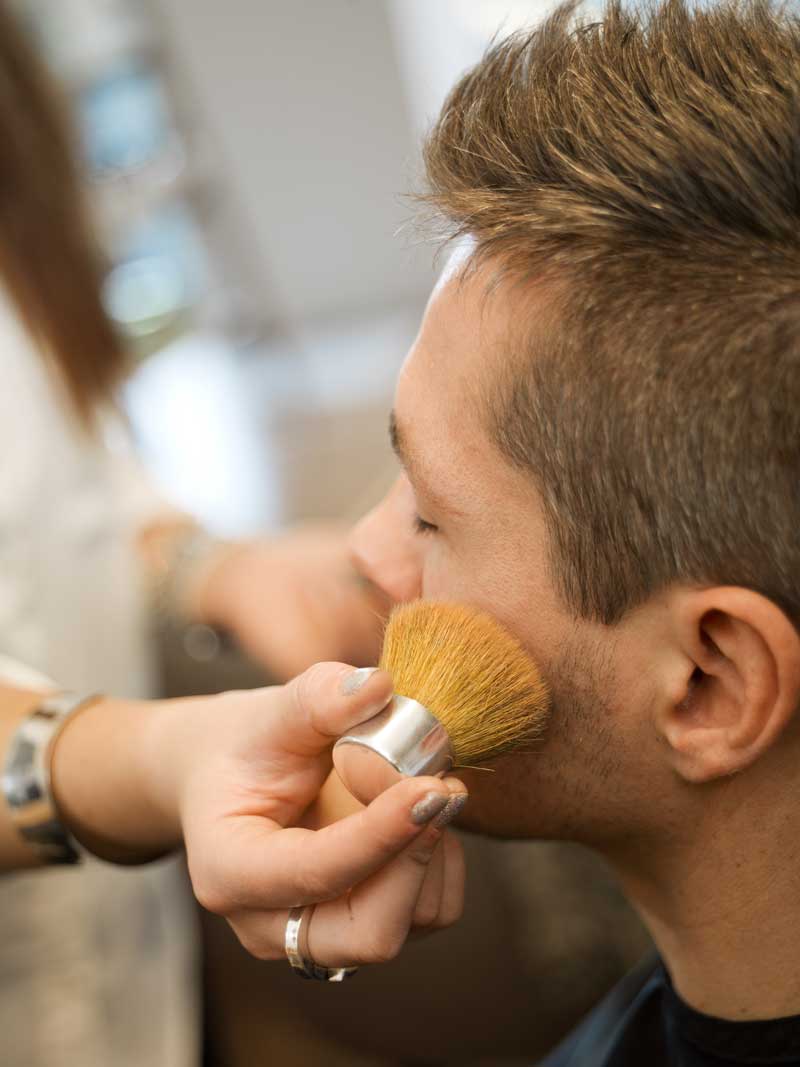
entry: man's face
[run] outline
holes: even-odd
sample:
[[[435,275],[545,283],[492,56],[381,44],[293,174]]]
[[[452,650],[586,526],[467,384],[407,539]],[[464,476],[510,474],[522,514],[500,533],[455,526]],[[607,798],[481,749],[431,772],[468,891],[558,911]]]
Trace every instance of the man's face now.
[[[355,528],[351,545],[358,568],[397,601],[421,597],[470,603],[491,613],[518,637],[539,664],[554,696],[544,742],[536,752],[511,755],[495,762],[495,773],[465,772],[472,795],[467,822],[480,829],[505,836],[565,836],[595,838],[607,827],[620,828],[620,810],[634,798],[617,778],[640,746],[630,779],[642,775],[641,722],[633,709],[648,696],[645,675],[628,653],[632,638],[625,627],[608,628],[575,618],[561,602],[550,572],[541,502],[533,476],[511,465],[491,440],[480,400],[509,357],[510,327],[519,318],[521,296],[495,289],[489,297],[480,270],[463,279],[454,263],[434,291],[417,338],[398,379],[393,417],[393,438],[403,470],[387,497]]]

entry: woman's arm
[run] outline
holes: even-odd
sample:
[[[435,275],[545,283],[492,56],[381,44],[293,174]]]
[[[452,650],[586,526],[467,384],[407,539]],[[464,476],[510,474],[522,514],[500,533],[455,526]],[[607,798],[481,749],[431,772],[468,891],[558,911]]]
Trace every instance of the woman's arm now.
[[[152,789],[152,761],[158,757],[151,737],[160,718],[177,718],[185,704],[203,704],[202,698],[184,701],[135,701],[103,699],[78,712],[66,724],[55,743],[52,764],[52,788],[56,805],[71,833],[92,853],[111,862],[129,864],[142,863],[180,847],[182,840],[179,812],[158,804]]]
[[[180,826],[176,815],[158,809],[149,798],[142,755],[154,715],[162,713],[162,702],[124,701],[100,699],[69,719],[55,741],[51,766],[51,788],[61,816],[73,835],[92,852],[112,862],[141,863],[180,846]],[[0,685],[0,761],[4,762],[14,732],[47,694]],[[8,804],[0,798],[0,871],[40,866],[43,862],[35,849],[25,841],[13,821]]]
[[[159,606],[187,622],[199,622],[229,630],[249,656],[264,667],[271,679],[290,679],[318,660],[342,660],[360,665],[377,662],[384,619],[390,607],[384,596],[357,575],[350,561],[345,527],[329,523],[310,523],[274,536],[243,541],[217,542],[186,516],[167,514],[142,526],[136,544]]]

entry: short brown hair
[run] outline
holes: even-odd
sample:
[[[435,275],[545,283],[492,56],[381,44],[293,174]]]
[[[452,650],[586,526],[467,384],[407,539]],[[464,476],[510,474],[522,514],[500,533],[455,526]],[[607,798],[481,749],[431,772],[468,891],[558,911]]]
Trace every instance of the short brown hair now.
[[[578,613],[609,623],[674,581],[746,585],[764,593],[800,624],[800,22],[793,14],[758,1],[691,8],[674,0],[636,12],[611,2],[600,22],[576,27],[574,5],[562,7],[540,27],[497,43],[452,92],[425,148],[430,201],[456,232],[475,238],[474,262],[493,260],[510,279],[552,278],[557,283],[556,328],[546,337],[529,333],[510,358],[512,372],[501,375],[487,409],[495,439],[511,461],[533,472],[544,497],[554,575],[569,605]]]

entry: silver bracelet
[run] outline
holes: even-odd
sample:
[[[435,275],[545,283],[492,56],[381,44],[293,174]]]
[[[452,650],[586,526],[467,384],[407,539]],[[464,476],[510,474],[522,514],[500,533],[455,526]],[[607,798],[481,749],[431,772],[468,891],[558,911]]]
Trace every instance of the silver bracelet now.
[[[52,795],[50,776],[53,749],[58,736],[68,719],[78,711],[99,699],[98,695],[78,696],[72,693],[61,693],[43,698],[33,712],[24,718],[10,739],[3,767],[2,789],[12,820],[20,834],[47,864],[74,864],[81,860],[81,850],[62,822]]]

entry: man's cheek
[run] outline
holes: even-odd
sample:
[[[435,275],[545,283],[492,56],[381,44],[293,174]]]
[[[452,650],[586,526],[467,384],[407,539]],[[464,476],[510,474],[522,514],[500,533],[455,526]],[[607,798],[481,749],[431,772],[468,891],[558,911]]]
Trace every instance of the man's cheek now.
[[[486,835],[511,838],[526,838],[534,832],[535,814],[531,810],[531,800],[536,791],[536,764],[530,762],[537,757],[520,753],[505,756],[490,762],[485,769],[458,770],[453,771],[469,789],[470,798],[457,824],[461,828]]]
[[[470,584],[465,577],[442,550],[438,546],[430,545],[424,554],[422,573],[422,595],[425,599],[459,601],[470,601]]]
[[[497,617],[497,599],[491,588],[487,588],[485,569],[485,563],[465,561],[442,546],[432,546],[430,551],[426,553],[423,574],[423,596],[428,599],[445,600],[471,604]]]

